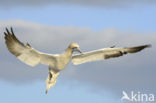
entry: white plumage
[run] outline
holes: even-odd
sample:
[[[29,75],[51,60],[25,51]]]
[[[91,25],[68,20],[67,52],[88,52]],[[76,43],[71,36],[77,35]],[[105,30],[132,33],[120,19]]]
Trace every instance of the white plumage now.
[[[84,53],[83,53],[80,51],[79,46],[77,43],[71,43],[67,48],[62,54],[48,54],[40,52],[31,47],[28,43],[25,45],[21,42],[18,40],[14,34],[12,27],[11,29],[11,33],[6,27],[6,32],[4,32],[5,36],[6,43],[8,50],[20,60],[25,63],[31,66],[34,66],[40,63],[43,64],[48,65],[49,67],[49,73],[46,82],[47,90],[46,88],[46,93],[48,92],[51,87],[55,85],[57,77],[58,77],[60,71],[64,69],[69,62],[72,61],[72,63],[76,65],[84,63],[89,62],[107,59],[115,57],[123,56],[124,54],[131,53],[135,53],[142,50],[143,49],[152,46],[150,45],[145,45],[133,47],[121,48],[113,48],[115,47],[105,48]],[[71,54],[75,51],[81,52],[80,53],[81,54],[74,54],[76,55]]]

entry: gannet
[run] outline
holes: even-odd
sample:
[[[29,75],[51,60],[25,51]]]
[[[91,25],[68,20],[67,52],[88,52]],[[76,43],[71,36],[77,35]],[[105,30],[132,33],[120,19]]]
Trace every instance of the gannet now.
[[[46,80],[46,93],[48,93],[49,89],[55,85],[56,84],[56,80],[58,76],[60,71],[64,69],[70,61],[75,65],[81,64],[83,63],[101,60],[117,57],[122,56],[129,53],[135,53],[140,51],[144,49],[145,48],[152,46],[150,45],[144,45],[132,47],[116,48],[114,46],[107,48],[105,48],[88,52],[84,52],[84,53],[81,52],[78,44],[76,43],[71,43],[63,53],[59,54],[51,54],[43,53],[31,47],[31,45],[27,43],[28,44],[24,44],[19,40],[18,40],[14,33],[12,28],[10,28],[10,32],[6,27],[6,32],[4,32],[5,36],[5,40],[8,50],[20,60],[26,64],[32,66],[34,66],[40,63],[49,66],[49,71],[48,76]],[[76,51],[77,51],[81,54],[74,54],[72,53]]]

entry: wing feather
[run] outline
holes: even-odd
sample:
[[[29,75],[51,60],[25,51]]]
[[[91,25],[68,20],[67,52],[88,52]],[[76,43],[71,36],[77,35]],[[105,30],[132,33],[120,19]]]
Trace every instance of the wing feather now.
[[[150,45],[143,45],[141,46],[132,47],[122,48],[106,48],[102,49],[89,52],[88,52],[81,54],[73,55],[72,58],[72,63],[76,65],[88,62],[96,61],[106,59],[117,57],[122,56],[125,54],[130,53],[135,53],[140,51],[144,49],[145,48],[152,46]]]
[[[15,35],[14,34],[12,27],[11,29],[11,33],[6,27],[6,32],[4,32],[5,36],[5,39],[8,50],[20,60],[25,63],[31,66],[34,66],[40,63],[40,62],[44,64],[48,65],[48,61],[46,61],[49,60],[50,61],[49,59],[45,60],[47,59],[45,58],[50,58],[53,56],[51,55],[45,54],[38,51],[31,47],[30,44],[26,43],[28,44],[25,45],[17,39]],[[45,59],[42,59],[43,58]]]

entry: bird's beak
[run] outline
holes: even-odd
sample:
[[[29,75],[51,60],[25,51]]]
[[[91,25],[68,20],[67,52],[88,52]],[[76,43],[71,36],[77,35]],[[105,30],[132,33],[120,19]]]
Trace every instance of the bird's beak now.
[[[79,49],[81,48],[76,48],[76,50],[74,50],[82,54],[81,50]]]

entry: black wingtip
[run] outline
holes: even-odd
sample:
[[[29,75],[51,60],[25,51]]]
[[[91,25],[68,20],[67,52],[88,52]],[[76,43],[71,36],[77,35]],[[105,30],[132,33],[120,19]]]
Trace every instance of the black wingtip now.
[[[6,26],[6,30],[9,35],[10,33],[7,27]]]
[[[13,28],[12,27],[10,28],[11,30],[12,35],[14,35]]]
[[[144,45],[148,48],[152,47],[152,45],[150,44],[146,44],[148,45]]]
[[[5,32],[4,31],[4,35],[7,36],[7,33]]]
[[[5,28],[6,30],[7,31],[3,33],[6,35],[11,34],[9,35],[14,35],[13,29],[14,28],[10,27],[11,33],[7,27]]]

